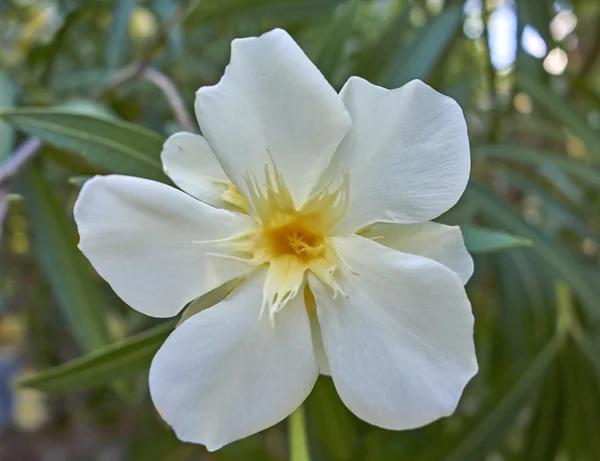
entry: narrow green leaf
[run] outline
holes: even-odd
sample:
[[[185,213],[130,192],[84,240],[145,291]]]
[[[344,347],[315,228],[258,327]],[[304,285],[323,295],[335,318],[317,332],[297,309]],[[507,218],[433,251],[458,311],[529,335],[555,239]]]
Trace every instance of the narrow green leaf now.
[[[535,118],[526,115],[525,117],[519,118],[515,127],[516,132],[524,135],[527,137],[533,136],[537,139],[543,138],[563,145],[568,139],[567,131],[562,124],[554,120],[547,120]]]
[[[539,200],[545,218],[543,224],[544,228],[551,231],[558,231],[563,226],[568,227],[574,230],[583,238],[591,238],[600,244],[600,238],[591,233],[587,225],[582,218],[585,217],[584,206],[580,203],[575,203],[557,195],[551,195],[549,189],[533,181],[530,175],[524,175],[510,169],[506,168],[504,173],[512,185],[517,187],[527,194],[535,197]]]
[[[457,204],[436,219],[437,222],[448,225],[461,225],[468,223],[475,213],[477,208],[471,203],[463,198],[461,198]]]
[[[234,442],[225,446],[212,454],[213,461],[237,461],[241,460],[248,461],[281,461],[283,458],[274,454],[269,452],[268,445],[264,443],[259,437],[249,437]]]
[[[92,176],[86,175],[76,175],[78,176],[73,176],[68,179],[68,182],[80,189],[87,180],[91,179]]]
[[[32,230],[35,249],[42,269],[50,283],[53,293],[70,330],[83,351],[92,351],[108,343],[108,338],[104,314],[105,308],[101,301],[101,295],[93,281],[89,276],[88,264],[77,248],[77,236],[71,221],[67,219],[56,198],[52,186],[44,177],[37,164],[33,164],[25,170],[21,183],[27,216]]]
[[[486,186],[472,182],[467,190],[467,198],[475,203],[480,213],[485,215],[486,219],[499,227],[529,239],[533,242],[532,250],[536,252],[547,264],[550,269],[570,284],[574,292],[578,294],[588,309],[590,315],[598,319],[600,315],[600,290],[591,278],[587,269],[583,266],[557,241],[537,228],[528,224],[513,208],[494,195],[492,191]]]
[[[331,9],[346,0],[203,0],[193,13],[189,16],[188,21],[202,23],[219,19],[237,17],[266,19],[264,18],[276,18],[280,20],[291,19],[297,21],[315,14],[322,13],[324,9]]]
[[[556,152],[524,146],[503,144],[497,145],[488,145],[475,147],[472,151],[473,159],[486,158],[491,158],[501,160],[508,160],[531,164],[542,167],[550,165],[554,165],[569,174],[593,186],[600,187],[600,169],[581,161]]]
[[[236,278],[214,289],[191,302],[185,309],[180,317],[178,326],[194,315],[206,309],[215,305],[220,302],[234,290],[244,279]]]
[[[305,403],[307,411],[309,432],[311,444],[320,448],[324,459],[335,461],[348,461],[352,459],[356,449],[357,432],[355,419],[340,399],[330,377],[320,376],[313,390]]]
[[[559,364],[555,363],[548,371],[548,375],[536,399],[533,409],[533,417],[525,433],[524,444],[521,460],[526,461],[542,461],[555,460],[561,440],[563,407],[560,371]]]
[[[536,356],[521,375],[509,386],[504,394],[499,398],[494,399],[488,411],[482,411],[482,417],[470,424],[466,430],[453,437],[450,444],[434,448],[422,459],[427,460],[459,461],[484,459],[489,452],[499,444],[512,426],[519,413],[530,401],[539,384],[544,378],[550,366],[554,361],[560,348],[560,342],[558,337],[553,337]]]
[[[581,351],[592,366],[598,379],[600,380],[600,346],[594,338],[593,338],[579,326],[579,328],[575,329],[573,335]]]
[[[184,37],[181,22],[177,22],[176,24],[169,28],[167,36],[167,46],[170,59],[181,57],[184,49]],[[152,4],[153,10],[157,12],[163,22],[170,20],[177,11],[178,3],[176,0],[153,0]]]
[[[16,95],[16,88],[11,78],[4,72],[0,70],[0,110],[9,109],[13,107]],[[14,129],[9,125],[0,121],[0,161],[4,160],[11,154],[14,143]]]
[[[531,0],[518,3],[518,12],[521,16],[521,21],[525,24],[529,24],[534,27],[544,40],[547,46],[549,47],[554,43],[549,26],[555,14],[554,8],[555,4],[553,0]]]
[[[571,105],[546,86],[543,82],[537,81],[528,75],[521,73],[517,75],[517,83],[533,100],[536,104],[555,118],[563,123],[577,136],[581,139],[588,149],[590,153],[596,160],[600,160],[600,135],[590,127],[584,117],[573,109]]]
[[[96,350],[88,354],[61,365],[25,377],[19,382],[20,386],[27,387],[50,393],[60,393],[71,392],[105,385],[116,379],[129,376],[147,368],[152,358],[174,328],[174,321],[168,321],[152,329],[142,332]]]
[[[153,132],[131,123],[108,117],[83,113],[79,110],[35,109],[16,109],[16,110],[0,112],[0,117],[19,129],[53,146],[81,154],[90,162],[115,173],[138,176],[161,181],[166,180],[161,167],[160,155],[163,141],[161,137]]]
[[[567,337],[560,354],[561,375],[564,385],[563,395],[565,412],[561,417],[563,424],[562,449],[572,460],[591,460],[596,458],[600,448],[600,441],[597,436],[600,431],[600,389],[594,371],[589,365],[589,361],[582,355],[573,338]]]
[[[126,49],[130,16],[138,0],[119,0],[114,3],[112,14],[112,22],[107,32],[106,65],[110,68],[115,68],[122,64]]]
[[[413,7],[409,4],[405,4],[401,10],[397,12],[392,22],[384,29],[375,42],[368,45],[358,52],[355,56],[355,62],[356,75],[360,76],[372,82],[379,82],[386,66],[402,42],[405,33],[411,30],[410,15]]]
[[[531,240],[504,232],[480,228],[463,227],[462,230],[467,250],[471,253],[478,254],[491,252],[532,245]]]
[[[360,0],[350,0],[347,5],[344,5],[344,9],[335,20],[327,32],[327,36],[314,61],[316,66],[320,69],[324,76],[331,82],[343,56],[343,51],[345,42],[352,32],[352,27],[356,14]]]
[[[453,5],[446,8],[438,15],[425,24],[405,46],[399,50],[392,62],[382,82],[383,86],[394,88],[401,86],[413,79],[426,80],[434,68],[443,52],[452,41],[462,22],[462,5]]]
[[[498,363],[512,362],[522,356],[526,352],[525,345],[525,328],[524,321],[529,305],[530,298],[525,288],[525,283],[519,270],[509,252],[497,255],[490,261],[496,269],[495,278],[496,298],[498,302],[495,325],[500,336],[504,347],[500,348],[495,355],[495,367],[499,368]]]
[[[0,70],[0,110],[13,108],[16,93],[15,86],[9,76],[4,72]],[[14,143],[14,128],[0,120],[0,163],[4,162],[11,154]],[[9,187],[0,187],[0,239],[2,238],[4,218],[8,208],[8,199]]]

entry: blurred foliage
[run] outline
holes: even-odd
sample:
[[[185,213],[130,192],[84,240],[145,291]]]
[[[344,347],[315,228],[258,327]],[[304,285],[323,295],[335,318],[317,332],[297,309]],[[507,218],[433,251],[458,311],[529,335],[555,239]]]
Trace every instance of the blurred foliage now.
[[[282,27],[290,32],[337,90],[354,74],[391,89],[417,77],[458,100],[466,113],[472,144],[472,181],[458,205],[440,218],[441,222],[462,225],[477,271],[467,286],[476,318],[476,338],[480,372],[469,385],[455,414],[426,427],[408,432],[389,432],[359,421],[342,405],[330,379],[321,377],[305,406],[311,457],[316,461],[379,461],[403,459],[422,461],[594,461],[600,457],[600,274],[598,270],[600,234],[600,4],[595,0],[209,0],[200,1],[152,0],[0,0],[0,166],[31,135],[44,141],[33,161],[15,178],[0,178],[0,218],[4,218],[0,259],[0,460],[282,460],[288,458],[285,423],[208,455],[203,448],[179,443],[153,410],[147,391],[147,364],[174,324],[145,318],[123,305],[79,253],[71,210],[80,186],[91,174],[117,172],[166,181],[158,158],[163,138],[184,125],[168,86],[178,89],[190,113],[196,88],[217,82],[227,64],[230,40]],[[521,39],[533,30],[536,39]]]

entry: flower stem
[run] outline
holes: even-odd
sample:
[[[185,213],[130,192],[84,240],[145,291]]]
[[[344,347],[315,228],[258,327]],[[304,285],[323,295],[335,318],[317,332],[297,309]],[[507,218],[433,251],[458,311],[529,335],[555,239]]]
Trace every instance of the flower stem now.
[[[308,447],[308,440],[306,430],[304,410],[303,406],[300,406],[295,412],[291,414],[289,418],[288,433],[290,456],[290,461],[310,461],[310,457]]]

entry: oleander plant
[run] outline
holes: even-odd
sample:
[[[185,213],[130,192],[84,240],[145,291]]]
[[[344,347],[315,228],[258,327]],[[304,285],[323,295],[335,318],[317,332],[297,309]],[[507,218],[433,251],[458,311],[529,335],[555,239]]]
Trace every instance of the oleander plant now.
[[[14,461],[595,461],[600,450],[600,4],[597,0],[12,0],[0,1],[0,459]]]

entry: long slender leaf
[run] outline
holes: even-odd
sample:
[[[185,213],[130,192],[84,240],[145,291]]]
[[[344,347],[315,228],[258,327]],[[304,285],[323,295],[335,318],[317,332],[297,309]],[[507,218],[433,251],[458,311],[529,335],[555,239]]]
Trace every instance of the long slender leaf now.
[[[529,305],[530,297],[526,290],[524,281],[518,268],[510,254],[500,254],[491,260],[496,268],[496,294],[499,304],[496,314],[498,331],[505,347],[500,348],[496,356],[500,355],[511,363],[516,359],[522,356],[525,351],[525,328],[524,321]]]
[[[53,368],[36,373],[26,377],[19,382],[20,386],[33,388],[50,393],[62,393],[102,386],[116,379],[126,377],[136,373],[148,367],[153,356],[173,329],[174,321],[168,321],[154,328],[132,336],[94,351],[89,354]]]
[[[347,461],[351,460],[355,451],[354,441],[357,435],[356,424],[351,414],[341,401],[330,378],[321,375],[306,402],[308,417],[310,439],[323,450],[324,459],[335,461]]]
[[[357,53],[355,57],[356,65],[356,74],[370,81],[376,82],[381,80],[382,75],[395,52],[401,44],[404,34],[411,29],[410,16],[412,9],[411,5],[407,4],[397,13],[394,19],[383,31],[374,43],[370,44]]]
[[[16,88],[11,78],[4,72],[0,70],[0,110],[9,109],[13,107],[16,94]],[[10,154],[12,150],[14,141],[14,129],[5,123],[0,121],[0,161],[5,160]]]
[[[328,80],[331,81],[336,71],[343,56],[343,48],[346,41],[352,31],[352,27],[360,0],[350,0],[341,13],[332,24],[314,62]]]
[[[108,117],[83,113],[79,110],[33,109],[19,109],[0,112],[0,117],[19,129],[53,146],[81,154],[89,161],[114,173],[133,175],[161,181],[166,180],[161,168],[160,155],[162,144],[162,138],[153,132],[134,124]]]
[[[170,58],[180,57],[184,48],[184,39],[183,30],[180,22],[178,22],[171,27],[170,26],[167,36],[167,45]],[[161,18],[162,21],[167,21],[176,14],[178,3],[174,0],[153,0],[152,4],[153,8]]]
[[[541,82],[535,80],[528,75],[521,73],[517,75],[517,81],[520,86],[533,100],[538,105],[558,120],[565,124],[573,133],[581,139],[588,149],[590,153],[596,160],[600,160],[600,135],[591,128],[583,116],[577,112],[564,100],[554,92],[548,88]]]
[[[503,232],[480,228],[464,227],[462,230],[466,246],[468,251],[475,254],[485,253],[532,245],[531,240]]]
[[[561,419],[563,408],[560,372],[559,363],[555,363],[548,372],[548,377],[544,382],[539,394],[534,405],[532,421],[526,431],[525,444],[522,459],[524,461],[541,461],[554,460],[559,448],[562,425]]]
[[[289,18],[296,20],[300,18],[320,13],[325,9],[331,9],[346,0],[203,0],[202,2],[189,17],[189,22],[205,22],[220,19],[233,17],[256,18],[275,18],[282,20]]]
[[[545,224],[550,230],[555,230],[557,226],[567,226],[573,229],[583,238],[590,238],[594,239],[600,243],[600,239],[594,235],[590,235],[590,232],[582,218],[585,214],[584,210],[580,210],[576,205],[563,198],[562,199],[552,196],[546,188],[535,182],[531,178],[514,171],[508,169],[505,173],[510,183],[516,186],[528,194],[538,198],[545,212],[549,218]]]
[[[108,67],[113,68],[121,65],[126,49],[130,16],[138,0],[119,0],[114,3],[112,17],[112,22],[107,34],[106,63]]]
[[[566,281],[581,298],[587,307],[590,314],[596,319],[600,319],[600,290],[592,280],[587,271],[560,243],[537,228],[528,224],[513,208],[494,195],[492,191],[486,186],[472,182],[467,190],[468,198],[476,204],[479,210],[487,219],[500,227],[529,239],[533,242],[532,250],[538,253],[541,258],[547,263],[549,268]]]
[[[36,163],[27,168],[22,181],[22,192],[24,196],[27,215],[33,234],[34,245],[42,268],[51,286],[53,293],[70,330],[78,342],[82,350],[88,352],[108,344],[108,338],[104,313],[105,309],[101,301],[101,295],[89,274],[87,264],[83,256],[76,248],[77,238],[74,227],[66,217],[55,197],[51,186]]]
[[[554,4],[553,0],[530,0],[528,1],[518,3],[518,13],[522,16],[521,20],[526,24],[530,24],[534,26],[537,31],[549,47],[554,41],[550,32],[550,23],[554,15]]]
[[[583,354],[589,361],[595,372],[598,379],[600,380],[600,345],[586,332],[579,328],[574,331],[574,336],[577,343]]]
[[[482,417],[452,439],[453,443],[433,448],[431,453],[427,453],[423,460],[430,460],[457,461],[485,459],[486,455],[497,446],[512,426],[519,413],[529,402],[538,385],[544,378],[550,366],[554,361],[560,348],[561,341],[556,335],[545,346],[522,373],[499,399],[495,399],[491,408],[487,411],[482,412]]]
[[[413,79],[426,80],[432,71],[443,52],[451,42],[462,22],[462,5],[453,5],[446,8],[437,16],[431,20],[417,32],[411,41],[402,48],[393,60],[382,82],[383,85],[389,88],[396,88]]]
[[[484,158],[491,158],[501,160],[508,160],[537,165],[542,166],[554,165],[569,174],[593,186],[600,187],[600,169],[579,160],[555,152],[524,146],[503,144],[493,145],[477,146],[472,151],[473,159]]]
[[[13,107],[16,94],[14,83],[6,73],[0,70],[0,110]],[[0,120],[0,162],[6,160],[11,154],[14,142],[14,128]],[[8,201],[9,187],[2,187],[6,185],[0,184],[0,239],[2,239],[4,218],[7,212],[8,206]]]
[[[590,368],[588,360],[583,356],[573,338],[568,337],[564,344],[560,354],[564,391],[565,411],[562,416],[563,426],[563,448],[576,460],[595,459],[600,449],[600,441],[597,436],[600,431],[600,389],[593,369]]]

